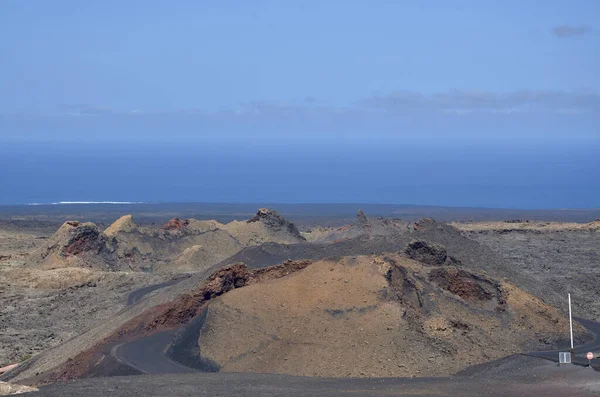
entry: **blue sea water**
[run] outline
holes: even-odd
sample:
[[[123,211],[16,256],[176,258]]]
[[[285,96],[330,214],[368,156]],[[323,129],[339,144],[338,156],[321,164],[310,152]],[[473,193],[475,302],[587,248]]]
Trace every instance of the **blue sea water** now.
[[[386,203],[451,206],[513,208],[600,208],[600,144],[530,144],[519,147],[509,144],[478,143],[469,145],[447,143],[391,143],[317,144],[306,142],[268,144],[264,142],[254,144],[250,141],[234,143],[143,143],[138,141],[113,143],[19,142],[0,142],[0,204],[47,203],[65,201],[187,202]]]

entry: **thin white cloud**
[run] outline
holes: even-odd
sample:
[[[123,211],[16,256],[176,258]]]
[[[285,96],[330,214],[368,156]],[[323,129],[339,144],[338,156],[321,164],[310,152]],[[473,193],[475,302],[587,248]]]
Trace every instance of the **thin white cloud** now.
[[[445,92],[428,95],[410,92],[398,92],[383,96],[377,96],[361,101],[362,106],[369,108],[375,108],[398,112],[421,111],[437,111],[445,113],[459,113],[463,114],[475,112],[510,113],[541,112],[562,112],[566,109],[582,113],[600,111],[600,95],[591,93],[536,90],[525,90],[503,93],[499,93],[487,91],[470,91],[454,90]]]
[[[512,114],[547,113],[577,115],[588,113],[600,113],[600,95],[595,93],[540,90],[522,90],[503,93],[479,90],[451,90],[451,91],[428,94],[406,91],[400,91],[359,100],[348,106],[338,106],[318,104],[312,101],[279,102],[269,101],[258,101],[243,103],[238,106],[212,111],[195,108],[190,108],[175,110],[117,109],[85,104],[61,105],[53,115],[97,117],[133,117],[142,118],[155,116],[190,117],[201,119],[208,119],[216,117],[237,119],[246,117],[259,118],[317,118],[323,116],[341,118],[354,115],[401,114],[451,114],[467,116],[471,114],[489,113],[510,115]]]
[[[561,38],[570,38],[574,37],[583,36],[592,32],[592,30],[589,26],[581,25],[576,26],[572,25],[560,25],[552,28],[551,31],[556,37]]]

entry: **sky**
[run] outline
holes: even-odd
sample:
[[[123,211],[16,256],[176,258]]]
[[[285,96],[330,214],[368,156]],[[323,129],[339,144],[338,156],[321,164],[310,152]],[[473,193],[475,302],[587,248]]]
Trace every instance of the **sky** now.
[[[94,198],[112,200],[114,195],[131,201],[232,201],[385,202],[415,204],[544,208],[555,207],[599,207],[600,164],[594,155],[600,147],[600,1],[550,1],[336,1],[136,1],[0,0],[0,151],[6,171],[0,175],[0,184],[12,188],[0,201],[5,204]],[[87,174],[60,164],[69,157],[89,173],[104,164],[120,164],[121,174],[116,168],[69,191],[60,181],[84,181]],[[129,181],[152,180],[156,189],[129,188],[122,174],[126,168]],[[365,191],[350,181],[357,173],[369,184]],[[199,175],[196,167],[208,170],[207,159],[220,167]],[[240,195],[235,186],[254,187],[251,194]],[[253,174],[265,176],[258,185]],[[56,191],[47,187],[54,180]]]

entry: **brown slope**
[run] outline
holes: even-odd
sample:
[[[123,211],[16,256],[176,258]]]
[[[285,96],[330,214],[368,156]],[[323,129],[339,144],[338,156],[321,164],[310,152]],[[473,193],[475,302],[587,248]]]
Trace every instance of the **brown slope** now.
[[[185,245],[196,243],[187,247],[179,254],[167,261],[154,265],[153,270],[158,271],[196,272],[206,270],[230,256],[238,252],[243,248],[241,244],[227,232],[223,230],[217,230],[191,238]]]

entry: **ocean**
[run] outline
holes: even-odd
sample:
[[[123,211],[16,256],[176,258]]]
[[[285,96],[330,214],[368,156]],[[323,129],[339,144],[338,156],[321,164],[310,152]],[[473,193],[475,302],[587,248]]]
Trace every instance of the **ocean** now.
[[[110,143],[38,142],[0,142],[0,205],[93,201],[158,203],[163,202],[213,202],[236,203],[270,202],[291,203],[389,203],[446,206],[540,209],[557,208],[600,208],[600,144],[531,144],[520,147],[509,144],[480,143],[476,144],[444,143],[362,143],[346,144],[299,142],[285,144],[280,142],[190,143],[139,142]]]

